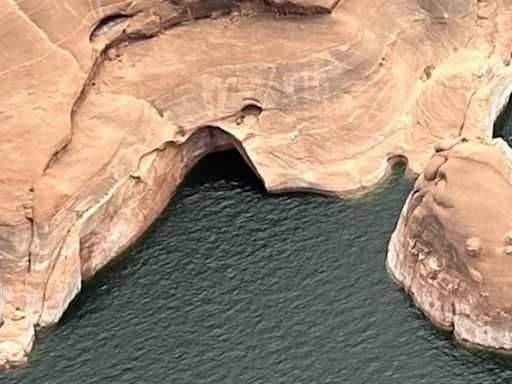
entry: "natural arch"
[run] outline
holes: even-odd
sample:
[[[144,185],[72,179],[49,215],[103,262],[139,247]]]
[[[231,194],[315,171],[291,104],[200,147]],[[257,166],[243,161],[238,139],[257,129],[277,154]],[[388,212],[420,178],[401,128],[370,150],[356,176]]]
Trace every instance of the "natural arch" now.
[[[406,158],[410,173],[417,174],[423,170],[439,141],[445,149],[461,138],[484,140],[489,132],[489,110],[495,90],[506,84],[512,41],[509,27],[511,6],[507,3],[450,1],[444,6],[424,0],[385,1],[381,0],[295,0],[291,2],[254,1],[212,2],[133,0],[68,1],[64,7],[41,8],[33,2],[3,1],[0,6],[7,28],[1,39],[8,55],[0,64],[0,80],[5,91],[0,96],[0,179],[0,242],[4,324],[0,329],[0,364],[6,366],[24,361],[34,339],[34,327],[55,323],[79,289],[83,277],[88,277],[143,232],[167,200],[189,167],[203,154],[229,144],[239,148],[270,191],[315,190],[342,196],[363,193],[378,184],[390,171],[389,159]],[[217,127],[230,136],[214,133],[205,126]],[[21,112],[18,106],[31,106]]]
[[[493,131],[493,138],[501,138],[507,142],[510,146],[512,143],[512,123],[510,119],[512,112],[512,103],[510,99],[509,99],[504,107],[502,111],[497,118],[494,124]]]

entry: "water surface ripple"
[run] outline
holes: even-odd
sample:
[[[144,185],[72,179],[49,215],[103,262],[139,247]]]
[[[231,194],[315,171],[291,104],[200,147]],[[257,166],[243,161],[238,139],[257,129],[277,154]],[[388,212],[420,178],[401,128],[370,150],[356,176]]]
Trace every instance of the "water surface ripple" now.
[[[426,384],[510,383],[512,379],[512,360],[491,355],[471,352],[457,346],[447,334],[437,331],[411,304],[407,296],[388,277],[385,267],[386,247],[404,201],[412,186],[400,169],[379,189],[359,199],[345,200],[305,194],[268,196],[258,181],[235,152],[210,155],[194,169],[162,215],[141,241],[87,284],[57,327],[41,332],[28,366],[0,375],[0,383],[61,384],[131,383],[220,384],[403,383]]]

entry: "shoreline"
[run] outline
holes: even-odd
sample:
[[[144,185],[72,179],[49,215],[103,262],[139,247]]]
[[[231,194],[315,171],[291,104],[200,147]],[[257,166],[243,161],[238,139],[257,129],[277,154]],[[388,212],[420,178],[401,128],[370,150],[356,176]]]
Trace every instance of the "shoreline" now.
[[[346,0],[338,5],[326,0],[294,0],[297,9],[333,9],[332,13],[323,16],[288,18],[253,10],[248,14],[215,2],[203,10],[188,4],[143,0],[136,3],[126,0],[113,4],[78,2],[72,18],[69,9],[35,12],[31,4],[6,4],[6,24],[19,26],[3,38],[10,43],[9,60],[0,64],[0,78],[9,92],[0,97],[0,111],[6,111],[0,132],[6,139],[0,155],[0,273],[3,325],[0,329],[0,367],[24,364],[34,341],[34,328],[54,325],[81,288],[81,284],[138,238],[164,208],[191,167],[206,153],[235,147],[271,193],[306,191],[344,197],[361,195],[386,180],[395,162],[404,162],[408,174],[422,174],[435,153],[457,151],[469,142],[478,163],[495,141],[490,141],[493,121],[512,89],[512,69],[510,65],[512,6],[459,2],[442,15],[435,6],[410,0],[407,7],[381,0]],[[505,152],[494,169],[503,174],[512,152]],[[117,15],[127,16],[105,31],[102,23]],[[25,114],[15,109],[17,105],[32,106]],[[487,271],[472,266],[476,279]],[[77,17],[83,21],[76,30],[72,21]],[[448,315],[452,307],[436,309]],[[494,215],[492,205],[484,208]]]

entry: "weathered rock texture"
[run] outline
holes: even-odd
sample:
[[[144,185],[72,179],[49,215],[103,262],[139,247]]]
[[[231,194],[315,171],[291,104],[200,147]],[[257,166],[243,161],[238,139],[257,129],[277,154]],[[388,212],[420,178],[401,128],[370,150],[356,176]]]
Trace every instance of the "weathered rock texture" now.
[[[389,247],[388,266],[391,273],[413,297],[416,303],[433,322],[444,328],[453,328],[455,336],[462,341],[497,349],[512,349],[512,277],[512,207],[509,203],[512,199],[512,150],[500,140],[493,143],[459,143],[451,148],[440,148],[428,164],[424,172],[418,179],[405,207]]]
[[[312,190],[342,195],[362,193],[382,180],[390,169],[390,160],[406,158],[410,172],[420,173],[434,151],[434,144],[443,139],[489,137],[494,118],[510,93],[509,66],[512,38],[512,1],[422,0],[300,0],[274,2],[270,0],[206,0],[198,2],[162,0],[87,0],[35,1],[0,0],[0,13],[2,20],[0,76],[0,269],[3,326],[0,330],[0,365],[11,366],[24,361],[34,339],[34,327],[55,323],[80,289],[82,279],[89,277],[141,234],[163,208],[188,169],[205,153],[229,147],[237,147],[271,191]]]

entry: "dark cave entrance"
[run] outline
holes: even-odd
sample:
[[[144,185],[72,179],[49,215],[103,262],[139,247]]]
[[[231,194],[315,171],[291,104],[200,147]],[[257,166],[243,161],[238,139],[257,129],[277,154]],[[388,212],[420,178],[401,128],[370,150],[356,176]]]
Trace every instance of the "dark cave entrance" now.
[[[512,146],[512,98],[510,98],[499,115],[494,123],[493,130],[493,138],[501,138],[505,140],[509,146]]]
[[[222,180],[231,185],[252,189],[260,193],[261,195],[268,196],[265,186],[261,180],[238,149],[234,148],[230,148],[208,154],[198,161],[189,172],[182,184],[186,186],[195,185],[215,184],[217,182]]]

